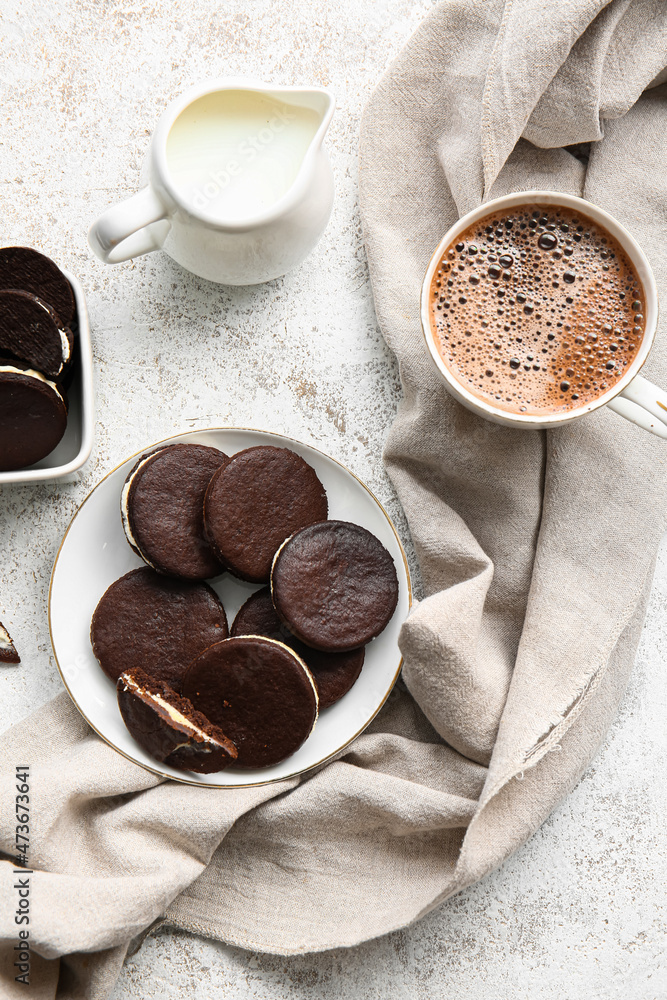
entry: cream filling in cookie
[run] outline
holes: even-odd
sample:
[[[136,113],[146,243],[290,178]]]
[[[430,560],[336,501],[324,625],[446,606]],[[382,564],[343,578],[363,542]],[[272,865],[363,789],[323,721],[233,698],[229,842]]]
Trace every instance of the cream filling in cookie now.
[[[130,490],[136,476],[141,469],[147,462],[164,449],[160,449],[142,459],[126,481],[121,494],[121,515],[124,531],[129,543],[141,554],[141,558],[152,568],[159,572],[158,567],[148,560],[141,549],[133,533],[130,525],[128,503]]]
[[[71,348],[69,340],[64,329],[59,328],[62,350],[62,361],[61,370],[69,362],[71,355]]]
[[[20,369],[9,365],[7,366],[0,366],[0,373],[6,372],[13,373],[28,377],[34,378],[44,383],[54,390],[61,400],[64,402],[64,396],[57,384],[49,380],[41,373],[33,369]]]
[[[159,695],[148,691],[139,685],[127,674],[123,674],[120,679],[128,690],[137,695],[147,697],[165,711],[173,722],[190,731],[193,736],[199,736],[201,740],[216,747],[222,746],[219,742],[198,727],[172,705]],[[174,750],[191,745],[189,740],[175,746]],[[206,752],[210,752],[210,748],[203,748]]]

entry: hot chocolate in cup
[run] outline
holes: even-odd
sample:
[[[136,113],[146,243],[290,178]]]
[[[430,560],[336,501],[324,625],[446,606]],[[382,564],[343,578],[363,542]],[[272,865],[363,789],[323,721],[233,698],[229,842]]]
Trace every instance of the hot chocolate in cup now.
[[[519,428],[544,429],[563,425],[606,405],[639,426],[667,439],[667,395],[638,374],[650,351],[657,327],[658,301],[655,280],[646,256],[628,231],[608,213],[581,198],[554,192],[528,191],[489,201],[460,219],[444,236],[429,262],[422,288],[421,314],[424,336],[432,359],[452,395],[471,410],[495,422]]]

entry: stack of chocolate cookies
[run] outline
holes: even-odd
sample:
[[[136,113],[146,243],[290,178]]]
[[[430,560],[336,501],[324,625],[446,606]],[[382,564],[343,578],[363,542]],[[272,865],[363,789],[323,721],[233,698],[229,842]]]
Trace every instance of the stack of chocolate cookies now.
[[[399,586],[392,558],[376,537],[359,525],[328,519],[327,495],[313,468],[291,449],[263,446],[247,449],[229,457],[207,446],[174,444],[143,455],[128,474],[121,495],[121,514],[127,541],[148,566],[130,572],[110,586],[96,607],[91,626],[91,646],[105,673],[117,683],[120,712],[133,737],[155,759],[189,771],[212,772],[232,764],[249,769],[274,765],[294,753],[310,735],[321,711],[338,701],[355,684],[364,663],[364,646],[383,630],[395,612]],[[259,586],[238,612],[230,632],[223,604],[205,580],[225,572]]]
[[[53,261],[33,249],[21,247],[0,247],[0,471],[10,471],[29,466],[47,456],[56,446],[64,435],[67,423],[68,403],[65,389],[73,358],[74,338],[72,331],[76,313],[73,292],[67,279]]]

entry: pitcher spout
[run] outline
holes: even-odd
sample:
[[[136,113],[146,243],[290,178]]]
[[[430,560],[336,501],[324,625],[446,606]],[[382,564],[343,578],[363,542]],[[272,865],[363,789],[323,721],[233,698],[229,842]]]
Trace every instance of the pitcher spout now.
[[[266,155],[269,160],[275,152],[277,160],[284,164],[290,153],[298,165],[294,172],[292,182],[280,202],[284,211],[288,211],[290,205],[307,195],[309,187],[319,184],[318,162],[326,155],[322,148],[335,108],[335,99],[333,94],[325,88],[268,87],[262,92],[269,98],[276,101],[276,110],[266,125],[276,139],[271,150],[267,141]]]
[[[319,125],[310,145],[310,149],[319,149],[329,128],[335,107],[335,99],[333,94],[325,88],[314,88],[302,91],[301,95],[303,106],[312,110],[319,118]]]

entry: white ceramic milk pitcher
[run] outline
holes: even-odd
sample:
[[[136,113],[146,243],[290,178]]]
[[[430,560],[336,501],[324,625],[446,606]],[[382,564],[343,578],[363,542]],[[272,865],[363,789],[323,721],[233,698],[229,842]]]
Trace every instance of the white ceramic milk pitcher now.
[[[334,110],[334,98],[326,89],[266,86],[258,82],[232,78],[204,82],[193,87],[167,107],[156,127],[142,173],[143,186],[137,194],[107,210],[91,227],[88,239],[93,250],[105,263],[116,264],[161,248],[189,271],[209,280],[234,285],[261,283],[282,275],[302,261],[317,243],[329,220],[333,199],[333,178],[330,163],[322,144]]]

